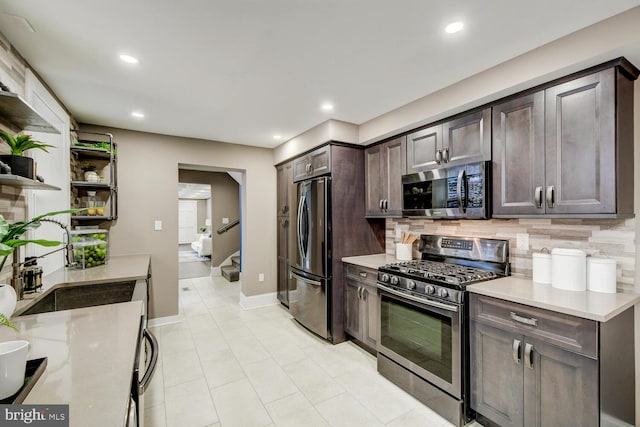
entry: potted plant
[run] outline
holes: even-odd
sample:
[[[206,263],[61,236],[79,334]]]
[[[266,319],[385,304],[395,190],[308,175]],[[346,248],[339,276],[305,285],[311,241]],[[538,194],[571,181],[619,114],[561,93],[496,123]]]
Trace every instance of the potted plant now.
[[[54,147],[53,145],[47,144],[34,140],[31,135],[24,134],[15,136],[15,137],[3,130],[0,130],[0,138],[11,148],[11,154],[4,155],[0,155],[0,160],[9,166],[12,174],[22,176],[30,179],[34,179],[34,162],[32,158],[23,155],[24,151],[31,149],[39,149],[48,152],[47,147]]]
[[[96,171],[97,170],[97,166],[88,162],[84,161],[80,166],[84,173],[84,180],[88,182],[92,182],[95,183],[99,181],[99,178]]]

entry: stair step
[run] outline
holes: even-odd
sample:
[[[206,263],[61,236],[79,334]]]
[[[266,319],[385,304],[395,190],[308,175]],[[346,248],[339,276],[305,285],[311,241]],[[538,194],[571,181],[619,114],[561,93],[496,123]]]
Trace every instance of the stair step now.
[[[238,256],[232,256],[231,259],[232,265],[233,265],[239,268],[240,266],[240,257]]]
[[[221,269],[222,276],[226,278],[229,282],[234,282],[239,280],[239,277],[240,271],[237,267],[233,266],[222,266]]]

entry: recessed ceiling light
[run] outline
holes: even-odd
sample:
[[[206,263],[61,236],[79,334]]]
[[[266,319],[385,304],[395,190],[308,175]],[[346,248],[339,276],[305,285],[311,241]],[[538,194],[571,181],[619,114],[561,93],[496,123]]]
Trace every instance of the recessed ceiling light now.
[[[282,135],[273,135],[273,138],[277,140],[278,140],[282,139]]]
[[[136,118],[141,119],[145,117],[144,113],[137,111],[135,111],[131,113],[132,116]]]
[[[452,34],[461,31],[465,25],[461,22],[458,21],[456,22],[451,23],[445,27],[445,32]]]
[[[323,103],[321,107],[323,111],[330,111],[334,109],[334,106],[332,104],[328,103]]]
[[[119,56],[122,61],[131,64],[136,64],[140,61],[138,59],[132,56],[126,54],[122,54]]]

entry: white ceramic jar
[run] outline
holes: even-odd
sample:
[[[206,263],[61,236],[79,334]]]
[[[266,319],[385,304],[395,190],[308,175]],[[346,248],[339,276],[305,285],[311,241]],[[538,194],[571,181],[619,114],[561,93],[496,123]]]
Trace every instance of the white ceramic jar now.
[[[560,289],[575,291],[586,291],[586,252],[580,249],[562,248],[554,248],[551,253],[552,258],[551,281],[552,287]]]
[[[4,399],[13,395],[21,388],[24,383],[27,357],[29,346],[29,342],[22,340],[17,340],[0,343],[0,399]]]
[[[614,259],[606,258],[591,257],[587,259],[587,287],[589,291],[608,293],[616,293],[616,262]]]
[[[551,276],[552,278],[552,258],[551,254],[547,253],[532,253],[532,259],[533,281],[537,283],[546,284],[552,284]]]
[[[16,293],[12,286],[7,284],[0,284],[0,313],[4,314],[8,319],[13,314],[17,301]]]

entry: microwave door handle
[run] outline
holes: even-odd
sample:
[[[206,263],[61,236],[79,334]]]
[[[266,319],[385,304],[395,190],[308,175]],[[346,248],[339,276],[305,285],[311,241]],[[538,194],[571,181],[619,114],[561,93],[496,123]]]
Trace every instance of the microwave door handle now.
[[[462,192],[462,186],[466,179],[466,172],[463,168],[458,174],[457,183],[457,194],[458,204],[460,212],[465,213],[467,208],[468,199],[466,196],[467,191],[466,190],[466,182],[465,185],[465,196],[463,201]]]

